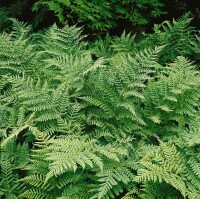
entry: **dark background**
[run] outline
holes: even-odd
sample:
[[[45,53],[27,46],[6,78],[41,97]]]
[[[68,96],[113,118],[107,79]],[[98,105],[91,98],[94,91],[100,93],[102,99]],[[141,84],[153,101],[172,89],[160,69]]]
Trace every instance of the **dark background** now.
[[[109,30],[110,35],[120,35],[125,30],[128,32],[132,31],[133,32],[141,31],[152,32],[153,24],[157,24],[162,22],[165,20],[170,20],[170,21],[174,18],[176,19],[180,17],[185,13],[190,11],[193,18],[192,25],[198,29],[200,29],[200,0],[165,0],[165,7],[162,9],[168,12],[167,13],[159,17],[153,19],[149,19],[149,24],[142,26],[134,26],[129,22],[125,20],[117,20],[117,27]],[[5,7],[9,12],[11,17],[15,17],[21,21],[28,22],[29,24],[33,24],[34,31],[45,28],[51,25],[55,22],[59,25],[61,25],[56,17],[53,12],[47,10],[43,16],[41,13],[33,12],[32,9],[35,0],[0,0],[0,7]],[[41,18],[39,24],[34,24],[34,21],[39,18]],[[86,28],[85,31],[87,33],[91,33],[91,31]],[[18,3],[16,6],[16,1]]]

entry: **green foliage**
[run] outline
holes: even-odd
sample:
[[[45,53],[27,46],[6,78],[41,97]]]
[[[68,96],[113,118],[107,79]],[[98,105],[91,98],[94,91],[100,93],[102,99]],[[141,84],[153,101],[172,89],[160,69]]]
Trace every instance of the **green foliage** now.
[[[151,193],[152,197],[156,198],[157,197],[162,198],[166,195],[166,191],[170,191],[174,189],[166,186],[166,184],[170,185],[180,192],[184,198],[199,198],[200,191],[199,177],[200,179],[199,172],[200,171],[199,164],[199,129],[197,125],[197,128],[192,131],[194,132],[188,132],[180,133],[178,139],[172,140],[168,143],[160,141],[160,146],[150,146],[145,149],[142,153],[142,158],[139,163],[143,166],[138,170],[138,175],[135,179],[136,181],[145,183],[144,191],[147,192],[143,195],[147,198],[153,187],[161,186],[162,193],[159,193],[158,190]],[[194,139],[196,136],[196,143],[188,145],[188,138],[185,138],[185,136],[190,136],[190,139]],[[176,193],[177,197],[180,194]],[[163,194],[163,197],[158,195]],[[167,195],[170,196],[171,192]]]
[[[8,26],[9,23],[7,22],[9,22],[7,14],[3,9],[0,9],[0,31],[1,31],[5,30]]]
[[[195,52],[194,53],[192,42],[197,43],[196,41],[195,34],[193,34],[198,32],[194,29],[194,28],[190,26],[191,18],[189,18],[190,13],[186,13],[185,15],[178,20],[173,20],[172,24],[167,21],[166,21],[159,25],[155,25],[154,28],[154,33],[149,35],[142,43],[143,47],[149,46],[156,46],[165,45],[165,48],[163,49],[163,53],[161,53],[162,61],[164,63],[169,62],[167,61],[173,60],[178,56],[190,56],[194,54]]]
[[[154,48],[159,46],[163,46],[162,50],[159,54],[159,60],[158,62],[164,65],[175,60],[177,56],[184,56],[193,59],[195,56],[195,61],[199,61],[199,32],[189,25],[192,19],[190,17],[190,13],[187,13],[179,19],[175,20],[171,23],[168,21],[164,21],[163,23],[154,25],[153,33],[149,34],[143,33],[143,36],[137,35],[132,36],[131,33],[127,34],[123,33],[120,38],[116,37],[113,38],[108,35],[106,36],[105,40],[99,40],[95,42],[92,46],[93,51],[95,55],[99,57],[102,56],[110,56],[117,53],[122,52],[130,53],[133,57],[139,51],[143,51],[149,47]]]
[[[107,37],[92,44],[86,42],[80,28],[66,26],[60,29],[55,25],[42,32],[32,33],[31,27],[12,18],[13,28],[11,32],[3,32],[0,36],[0,139],[1,144],[0,175],[0,194],[1,198],[64,199],[86,199],[90,198],[99,199],[119,198],[124,199],[148,199],[156,198],[179,199],[183,198],[194,199],[200,198],[200,128],[199,124],[200,76],[198,68],[199,40],[198,32],[189,26],[190,18],[186,13],[180,20],[160,25],[155,29],[155,33],[145,35],[140,39],[124,32],[121,37]]]
[[[130,22],[135,25],[143,25],[148,23],[148,18],[156,17],[166,13],[162,9],[163,5],[164,7],[163,1],[154,0],[148,1],[150,0],[144,0],[140,1],[136,0],[122,0],[124,1],[114,0],[109,1],[107,0],[95,0],[91,1],[85,0],[77,0],[73,1],[69,0],[64,1],[56,0],[47,1],[39,0],[34,5],[32,10],[37,11],[44,8],[44,6],[47,6],[49,10],[52,10],[63,24],[67,23],[67,21],[73,21],[73,23],[79,23],[83,22],[85,24],[90,28],[94,30],[107,30],[115,26],[118,19],[126,20]]]

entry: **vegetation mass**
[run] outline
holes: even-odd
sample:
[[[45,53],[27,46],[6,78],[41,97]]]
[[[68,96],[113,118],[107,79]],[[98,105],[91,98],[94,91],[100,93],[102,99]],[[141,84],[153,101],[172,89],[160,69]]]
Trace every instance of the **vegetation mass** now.
[[[3,28],[0,37],[0,140],[1,144],[0,157],[0,197],[8,199],[26,198],[31,199],[108,199],[112,198],[127,199],[200,199],[200,114],[199,110],[200,90],[200,37],[199,31],[192,27],[189,13],[171,23],[167,21],[154,26],[153,33],[144,33],[140,36],[125,32],[119,37],[107,35],[104,39],[99,39],[92,43],[88,42],[80,27],[66,25],[61,28],[54,24],[46,30],[32,32],[32,27],[13,18],[9,20],[2,10],[0,24]],[[12,23],[12,30],[5,28],[7,23]],[[68,1],[58,1],[61,4]]]

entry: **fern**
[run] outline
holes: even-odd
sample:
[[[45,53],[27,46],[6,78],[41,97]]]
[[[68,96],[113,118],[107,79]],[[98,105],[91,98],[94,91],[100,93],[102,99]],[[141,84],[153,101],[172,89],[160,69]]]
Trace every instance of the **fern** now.
[[[82,34],[82,30],[76,26],[59,28],[55,25],[41,32],[31,33],[31,27],[12,18],[13,29],[0,35],[1,48],[0,53],[0,131],[1,155],[0,194],[2,198],[38,198],[83,199],[92,198],[103,199],[115,198],[128,199],[132,198],[191,199],[200,198],[200,171],[199,159],[200,150],[199,121],[200,77],[198,67],[198,59],[192,60],[198,53],[198,43],[199,39],[195,30],[189,26],[190,19],[188,13],[179,20],[159,25],[153,34],[144,35],[142,40],[124,32],[119,38],[107,36],[105,40],[99,40],[92,44],[88,43]]]
[[[174,59],[178,56],[187,56],[191,57],[192,56],[194,52],[192,48],[192,43],[196,43],[197,41],[194,34],[196,31],[192,26],[191,28],[190,23],[192,19],[191,17],[190,19],[190,13],[186,13],[184,16],[177,20],[173,20],[173,23],[166,21],[161,24],[157,25],[154,26],[154,33],[149,35],[141,42],[141,46],[156,46],[165,45],[165,47],[160,55],[160,59],[162,63],[165,63],[170,61],[174,61]]]
[[[138,171],[138,176],[134,179],[137,181],[141,181],[145,183],[145,187],[144,191],[149,192],[154,184],[152,186],[152,182],[161,184],[161,189],[154,194],[163,194],[162,198],[167,192],[162,188],[164,183],[166,183],[173,187],[181,193],[184,198],[187,196],[189,198],[200,198],[199,191],[199,159],[198,155],[194,158],[183,154],[190,153],[188,154],[194,153],[194,149],[190,148],[184,148],[184,150],[175,145],[178,142],[172,140],[173,144],[161,142],[159,146],[151,146],[148,150],[144,150],[145,155],[143,157],[140,163],[142,166]]]
[[[1,154],[0,152],[1,158],[0,163],[1,167],[0,184],[0,192],[2,197],[9,198],[18,198],[18,197],[24,190],[24,185],[23,183],[19,183],[18,181],[20,177],[18,171],[17,173],[17,169],[21,169],[23,170],[28,160],[28,155],[27,146],[22,146],[20,145],[16,146],[14,142],[10,142],[8,147],[8,145],[4,148],[1,144]],[[22,156],[24,155],[23,159],[21,159],[17,156],[20,152]]]

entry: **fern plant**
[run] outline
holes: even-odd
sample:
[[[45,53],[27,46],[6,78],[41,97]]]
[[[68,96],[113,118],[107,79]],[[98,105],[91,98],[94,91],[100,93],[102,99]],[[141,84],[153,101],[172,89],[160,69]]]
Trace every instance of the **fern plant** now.
[[[199,172],[200,174],[199,165],[199,151],[198,140],[194,146],[186,147],[185,141],[183,145],[177,144],[176,140],[169,143],[160,141],[160,146],[149,146],[142,152],[143,156],[140,162],[142,166],[138,171],[138,175],[135,179],[136,181],[144,183],[144,193],[142,197],[149,198],[149,193],[153,197],[165,198],[167,191],[167,197],[173,196],[174,194],[179,198],[183,197],[184,198],[200,198],[199,185]],[[196,132],[192,132],[192,134],[199,136],[199,130],[196,128]],[[155,187],[156,191],[151,192]],[[196,146],[196,149],[193,147]],[[180,140],[183,138],[179,138]],[[174,191],[171,193],[169,192]]]
[[[124,199],[137,198],[157,198],[178,199],[184,198],[193,199],[200,198],[199,143],[199,124],[200,76],[198,68],[198,61],[189,59],[198,54],[199,39],[196,30],[187,26],[190,20],[186,14],[182,19],[174,22],[166,27],[162,25],[164,31],[159,30],[155,33],[144,36],[143,40],[125,33],[119,38],[113,38],[108,35],[105,40],[100,40],[92,44],[88,43],[80,28],[67,26],[59,28],[55,25],[41,32],[31,33],[31,27],[12,18],[13,27],[12,31],[0,35],[1,48],[0,53],[0,132],[1,152],[0,195],[4,198],[70,199],[85,198],[101,199],[118,198]],[[159,35],[158,42],[154,44],[155,35]],[[177,43],[171,41],[177,35]],[[163,42],[159,38],[166,38]],[[174,45],[178,48],[170,49]],[[181,32],[185,33],[182,37]]]
[[[161,75],[159,79],[151,81],[147,86],[146,90],[144,91],[144,95],[145,99],[147,99],[144,103],[145,108],[144,113],[149,120],[148,126],[152,129],[149,131],[159,134],[159,136],[168,137],[179,131],[184,130],[186,126],[189,126],[196,122],[196,118],[198,118],[199,110],[199,76],[199,72],[195,70],[195,66],[191,65],[189,61],[182,57],[178,57],[177,60],[164,70]]]
[[[165,63],[170,61],[174,61],[174,59],[178,56],[187,56],[191,58],[195,53],[193,49],[193,47],[192,43],[198,43],[198,42],[195,37],[195,34],[196,30],[192,27],[190,25],[192,18],[190,18],[190,13],[186,13],[186,14],[181,17],[181,18],[177,20],[173,20],[172,24],[168,21],[163,22],[163,23],[158,25],[154,25],[154,33],[149,35],[148,36],[148,37],[141,42],[143,47],[150,46],[156,46],[165,45],[165,48],[164,48],[162,53],[160,54],[162,63]]]
[[[190,25],[192,18],[190,17],[190,13],[187,13],[180,18],[181,19],[173,20],[171,24],[169,21],[164,21],[163,23],[154,25],[153,33],[149,34],[145,33],[144,31],[142,35],[136,34],[134,35],[123,33],[120,38],[107,35],[104,40],[100,39],[94,42],[91,46],[92,51],[97,57],[102,56],[107,56],[105,57],[111,56],[120,52],[130,53],[133,57],[139,51],[143,51],[149,47],[154,48],[159,46],[163,46],[162,50],[159,54],[159,63],[163,65],[167,63],[175,60],[177,56],[184,56],[193,59],[195,56],[195,61],[199,61],[199,53],[198,49],[199,43],[199,32]]]

